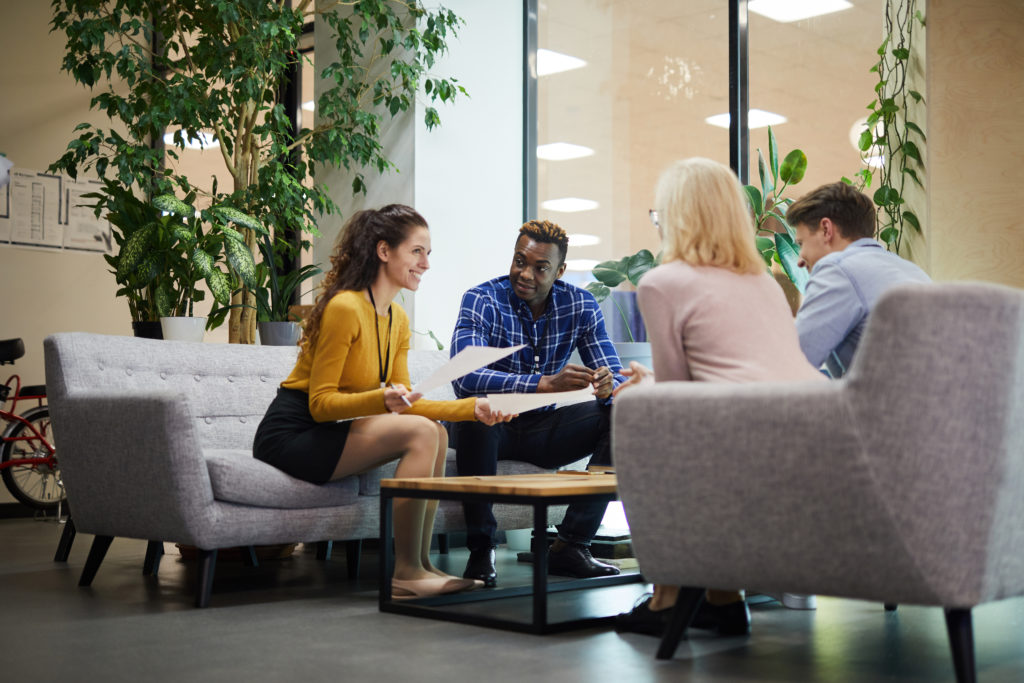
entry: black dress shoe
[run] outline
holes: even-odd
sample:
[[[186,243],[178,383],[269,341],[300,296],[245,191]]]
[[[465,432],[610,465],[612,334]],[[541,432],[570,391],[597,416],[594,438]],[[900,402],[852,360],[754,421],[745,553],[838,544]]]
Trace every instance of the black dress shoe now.
[[[559,550],[549,550],[548,565],[548,573],[556,575],[578,578],[591,578],[596,577],[617,575],[621,572],[617,567],[597,560],[593,557],[588,546],[575,543],[567,543]]]
[[[744,599],[723,605],[713,605],[705,601],[701,605],[691,623],[691,627],[704,630],[716,631],[719,635],[728,636],[749,635],[751,628],[750,612]]]
[[[469,579],[474,579],[483,581],[485,587],[496,587],[495,551],[494,547],[475,550],[471,550],[469,559],[463,577]]]
[[[636,633],[661,637],[666,630],[671,609],[653,611],[648,607],[654,595],[648,594],[640,599],[630,612],[622,613],[616,616],[614,621],[616,633]]]

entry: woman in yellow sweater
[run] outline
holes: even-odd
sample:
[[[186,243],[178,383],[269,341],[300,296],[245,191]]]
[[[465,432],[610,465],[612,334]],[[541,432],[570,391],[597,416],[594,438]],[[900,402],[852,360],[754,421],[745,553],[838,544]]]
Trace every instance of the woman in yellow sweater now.
[[[443,476],[448,443],[446,431],[436,420],[458,421],[475,419],[490,424],[508,418],[491,412],[486,399],[473,398],[450,401],[430,401],[408,391],[407,355],[411,343],[408,315],[392,301],[402,288],[415,291],[429,266],[430,236],[425,219],[410,207],[392,204],[377,210],[361,211],[350,218],[331,257],[332,268],[322,283],[322,290],[306,325],[296,366],[284,382],[255,434],[254,456],[300,479],[319,484],[357,474],[399,458],[395,477]],[[471,589],[481,584],[445,574],[431,565],[428,555],[437,500],[394,499],[396,567],[392,584],[395,597],[419,597]]]

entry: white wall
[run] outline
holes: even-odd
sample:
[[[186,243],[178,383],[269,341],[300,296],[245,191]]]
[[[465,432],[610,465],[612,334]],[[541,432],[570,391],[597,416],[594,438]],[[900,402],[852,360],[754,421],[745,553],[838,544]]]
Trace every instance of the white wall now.
[[[462,293],[470,287],[508,271],[517,232],[522,222],[522,0],[455,0],[444,3],[466,22],[452,43],[447,57],[439,62],[433,72],[458,78],[471,97],[460,97],[453,106],[439,106],[442,125],[427,133],[419,106],[416,121],[415,206],[430,222],[433,250],[431,271],[425,276],[418,293],[414,327],[420,331],[431,330],[448,346]],[[430,343],[416,334],[420,348]]]
[[[324,236],[314,248],[314,261],[325,265],[342,222],[355,211],[394,202],[411,203],[431,224],[432,265],[415,297],[407,293],[399,300],[409,313],[415,330],[432,331],[448,346],[462,293],[468,288],[508,271],[516,234],[522,220],[522,0],[452,0],[444,4],[464,20],[458,38],[450,41],[449,53],[435,64],[432,75],[456,77],[470,94],[449,105],[437,105],[442,124],[428,133],[422,119],[428,97],[421,92],[415,110],[387,124],[382,140],[388,155],[398,166],[400,172],[377,177],[375,170],[366,172],[367,196],[351,196],[351,177],[341,169],[326,169],[318,175],[342,210],[342,217],[329,217],[319,223]],[[414,335],[414,347],[430,348],[432,343],[426,336]],[[326,48],[317,48],[317,59],[331,57]]]

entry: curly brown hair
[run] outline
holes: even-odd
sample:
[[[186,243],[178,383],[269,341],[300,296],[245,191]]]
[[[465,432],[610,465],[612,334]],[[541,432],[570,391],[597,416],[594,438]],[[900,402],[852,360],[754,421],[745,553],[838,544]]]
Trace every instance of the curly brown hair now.
[[[332,267],[321,284],[320,293],[304,327],[300,353],[305,353],[315,348],[323,312],[331,298],[340,291],[360,291],[369,287],[376,279],[381,263],[377,255],[377,246],[382,240],[394,249],[405,240],[412,227],[429,227],[424,218],[411,207],[399,204],[391,204],[375,210],[371,209],[360,211],[351,216],[342,229],[330,259]]]
[[[558,245],[561,262],[565,263],[568,245],[568,236],[564,229],[548,220],[532,220],[523,224],[519,231],[520,236],[525,235],[540,243],[549,243]]]

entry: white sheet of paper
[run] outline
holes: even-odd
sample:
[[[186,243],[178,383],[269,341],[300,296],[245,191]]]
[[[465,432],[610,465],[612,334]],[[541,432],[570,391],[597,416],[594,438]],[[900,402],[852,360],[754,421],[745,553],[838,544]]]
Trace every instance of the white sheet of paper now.
[[[525,344],[511,347],[500,348],[481,346],[469,346],[464,348],[447,362],[424,380],[411,389],[415,393],[426,394],[431,391],[469,373],[486,366],[525,347]]]
[[[594,400],[593,387],[587,387],[579,390],[563,392],[543,393],[517,393],[487,394],[486,398],[489,400],[491,411],[499,411],[505,414],[517,414],[553,404],[568,405],[588,400]]]

